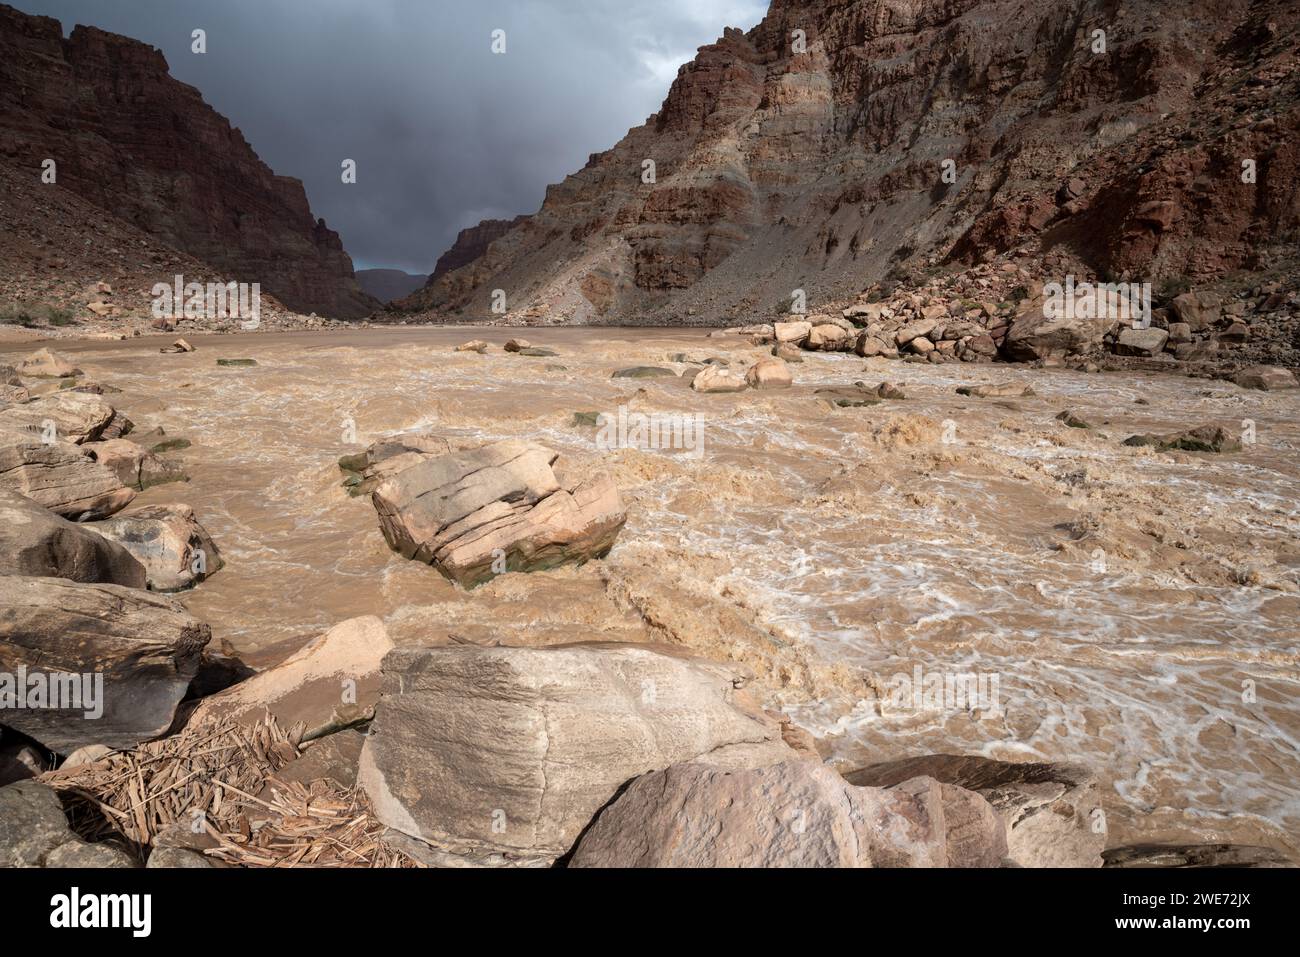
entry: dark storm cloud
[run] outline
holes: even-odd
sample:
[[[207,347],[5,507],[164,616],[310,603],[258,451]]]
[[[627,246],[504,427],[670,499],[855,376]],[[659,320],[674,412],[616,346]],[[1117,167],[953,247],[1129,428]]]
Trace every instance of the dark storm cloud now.
[[[489,217],[508,217],[537,210],[547,185],[582,167],[590,153],[606,149],[658,108],[680,64],[729,26],[750,27],[763,17],[765,0],[10,0],[19,9],[60,18],[67,32],[78,22],[134,37],[162,49],[176,78],[196,86],[211,105],[230,119],[274,171],[303,179],[314,211],[339,232],[359,268],[382,265],[426,272],[460,229]],[[358,184],[342,185],[340,163],[349,157],[358,163]],[[207,32],[207,54],[191,53],[191,32],[198,27]],[[506,30],[507,54],[491,53],[491,33]]]

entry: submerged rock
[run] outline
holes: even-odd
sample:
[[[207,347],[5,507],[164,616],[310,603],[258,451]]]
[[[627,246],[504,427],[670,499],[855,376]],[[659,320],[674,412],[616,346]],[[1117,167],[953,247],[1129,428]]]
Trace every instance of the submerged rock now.
[[[566,853],[596,813],[633,777],[680,762],[699,761],[730,768],[759,767],[796,756],[783,741],[781,725],[737,690],[748,675],[738,666],[691,659],[669,649],[627,644],[590,643],[540,649],[466,646],[427,649],[399,648],[385,659],[383,696],[363,752],[359,778],[380,820],[394,829],[448,851],[471,857],[502,855],[519,862],[546,863]]]
[[[534,443],[508,440],[474,450],[432,458],[387,478],[371,496],[388,545],[407,558],[431,564],[450,579],[470,588],[506,572],[530,572],[602,557],[610,550],[627,517],[618,492],[608,475],[563,487],[551,467],[559,454]]]
[[[724,770],[702,764],[681,764],[643,775],[632,782],[583,834],[569,865],[573,867],[820,867],[997,867],[1007,852],[1006,826],[985,799],[969,791],[922,777],[888,788],[854,787],[819,761],[793,761],[753,770]]]
[[[610,377],[614,379],[631,378],[677,377],[677,373],[670,369],[650,366],[638,366],[615,371]]]
[[[983,398],[1031,397],[1035,395],[1033,388],[1027,384],[1011,382],[994,384],[981,384],[957,387],[957,394],[970,397]]]
[[[773,358],[761,360],[750,367],[746,374],[746,381],[752,388],[762,389],[789,388],[793,383],[793,378],[786,364],[781,360]]]
[[[1213,426],[1203,426],[1195,429],[1161,435],[1149,434],[1130,435],[1122,444],[1131,447],[1152,447],[1160,451],[1178,451],[1220,453],[1233,453],[1242,451],[1242,443],[1221,427]]]
[[[697,372],[692,382],[692,389],[697,392],[706,394],[723,393],[734,393],[746,391],[749,387],[745,378],[732,370],[718,366],[709,366]]]

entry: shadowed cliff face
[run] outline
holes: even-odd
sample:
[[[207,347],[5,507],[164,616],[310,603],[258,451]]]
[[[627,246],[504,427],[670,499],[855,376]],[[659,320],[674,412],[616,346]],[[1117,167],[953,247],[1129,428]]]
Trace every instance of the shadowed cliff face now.
[[[453,317],[487,318],[495,289],[504,291],[510,313],[533,321],[680,322],[756,318],[777,312],[798,288],[813,302],[854,295],[895,268],[944,262],[969,265],[1012,249],[1068,250],[1097,271],[1153,280],[1261,268],[1300,226],[1297,196],[1297,14],[1294,4],[1147,0],[1123,4],[1090,0],[774,0],[766,19],[747,35],[732,29],[683,67],[659,113],[549,192],[542,207],[457,270],[438,275],[401,307]],[[1258,182],[1242,183],[1242,161],[1257,162]]]
[[[313,216],[300,180],[276,175],[260,160],[238,130],[206,104],[197,90],[172,78],[161,52],[134,40],[86,27],[77,27],[65,41],[58,20],[32,16],[0,4],[0,156],[38,176],[46,157],[57,162],[57,183],[165,243],[246,282],[256,282],[293,309],[338,318],[355,318],[371,313],[378,303],[360,290],[338,235]]]

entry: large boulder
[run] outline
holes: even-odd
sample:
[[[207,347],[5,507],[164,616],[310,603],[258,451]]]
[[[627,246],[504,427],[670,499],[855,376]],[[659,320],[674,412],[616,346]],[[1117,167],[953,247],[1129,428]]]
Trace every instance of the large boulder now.
[[[805,343],[806,348],[817,351],[847,351],[853,347],[855,340],[855,335],[851,329],[847,330],[839,325],[830,323],[814,325]]]
[[[198,667],[202,651],[211,637],[210,629],[171,599],[116,585],[82,584],[62,579],[0,576],[0,656],[10,677],[9,688],[0,674],[0,697],[18,697],[14,707],[4,710],[4,723],[64,755],[90,743],[119,748],[131,747],[166,731]],[[56,701],[53,686],[41,707],[34,707],[39,690],[44,686],[61,685]]]
[[[1233,380],[1239,387],[1264,391],[1279,391],[1300,388],[1300,384],[1292,371],[1281,366],[1257,365],[1242,370],[1236,373]]]
[[[815,761],[794,761],[755,770],[725,770],[701,764],[683,764],[647,774],[632,782],[583,835],[569,863],[573,867],[748,867],[998,867],[1007,852],[1006,826],[985,799],[969,791],[922,777],[885,789],[852,786],[831,769]]]
[[[627,517],[613,480],[604,475],[588,481],[562,485],[551,467],[559,454],[529,441],[507,440],[473,450],[427,460],[388,478],[371,495],[388,545],[407,558],[425,562],[465,587],[474,587],[506,571],[536,571],[604,556],[611,548]]]
[[[1081,765],[1048,763],[1011,763],[975,756],[931,755],[875,765],[844,775],[850,783],[861,786],[887,788],[922,775],[981,794],[1006,822],[1008,830],[1008,858],[1023,867],[1100,867],[1106,835],[1096,774]]]
[[[1127,326],[1120,330],[1115,342],[1114,350],[1117,354],[1125,356],[1150,357],[1159,355],[1164,349],[1169,338],[1169,334],[1166,330],[1154,327],[1142,328]]]
[[[99,396],[75,391],[60,391],[34,399],[26,403],[0,410],[0,427],[12,431],[28,431],[48,442],[55,439],[79,444],[99,438],[117,415],[116,410]]]
[[[381,822],[434,846],[476,858],[500,854],[519,862],[548,862],[566,853],[592,818],[626,782],[647,772],[681,762],[700,761],[731,768],[760,767],[797,756],[783,740],[780,722],[754,705],[739,687],[748,676],[736,666],[699,661],[662,648],[625,644],[592,643],[539,649],[467,646],[395,650],[385,660],[383,694],[363,752],[359,777]]]
[[[61,441],[47,443],[28,433],[0,429],[0,486],[19,493],[58,514],[73,520],[90,520],[109,517],[128,505],[138,493],[124,486],[111,468],[95,461],[80,447]]]
[[[191,718],[191,724],[228,718],[244,723],[254,723],[270,712],[285,729],[301,723],[310,738],[371,718],[380,692],[380,664],[393,647],[382,620],[371,615],[345,621],[308,643],[284,661],[202,701]]]
[[[1031,361],[1090,353],[1100,351],[1106,334],[1114,323],[1112,319],[1084,318],[1049,318],[1044,315],[1041,301],[1032,305],[1017,317],[1008,331],[1002,347],[1004,353],[1008,358],[1018,361]]]
[[[786,363],[779,358],[762,359],[750,367],[746,374],[746,381],[751,388],[758,389],[789,388],[793,383],[792,375]]]
[[[77,582],[114,584],[137,588],[145,587],[146,579],[145,568],[123,546],[107,540],[85,526],[72,523],[22,495],[0,487],[0,575],[62,578]]]
[[[218,571],[225,564],[210,535],[198,521],[192,508],[181,503],[143,507],[88,526],[107,539],[120,545],[138,560],[147,573],[146,587],[155,592],[177,592],[191,587]]]

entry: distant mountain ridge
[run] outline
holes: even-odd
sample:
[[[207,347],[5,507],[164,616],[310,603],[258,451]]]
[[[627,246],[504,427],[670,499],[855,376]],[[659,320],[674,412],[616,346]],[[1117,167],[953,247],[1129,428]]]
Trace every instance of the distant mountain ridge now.
[[[384,304],[409,295],[416,290],[422,288],[428,279],[428,274],[413,274],[395,269],[376,268],[356,271],[356,277],[363,291]]]

